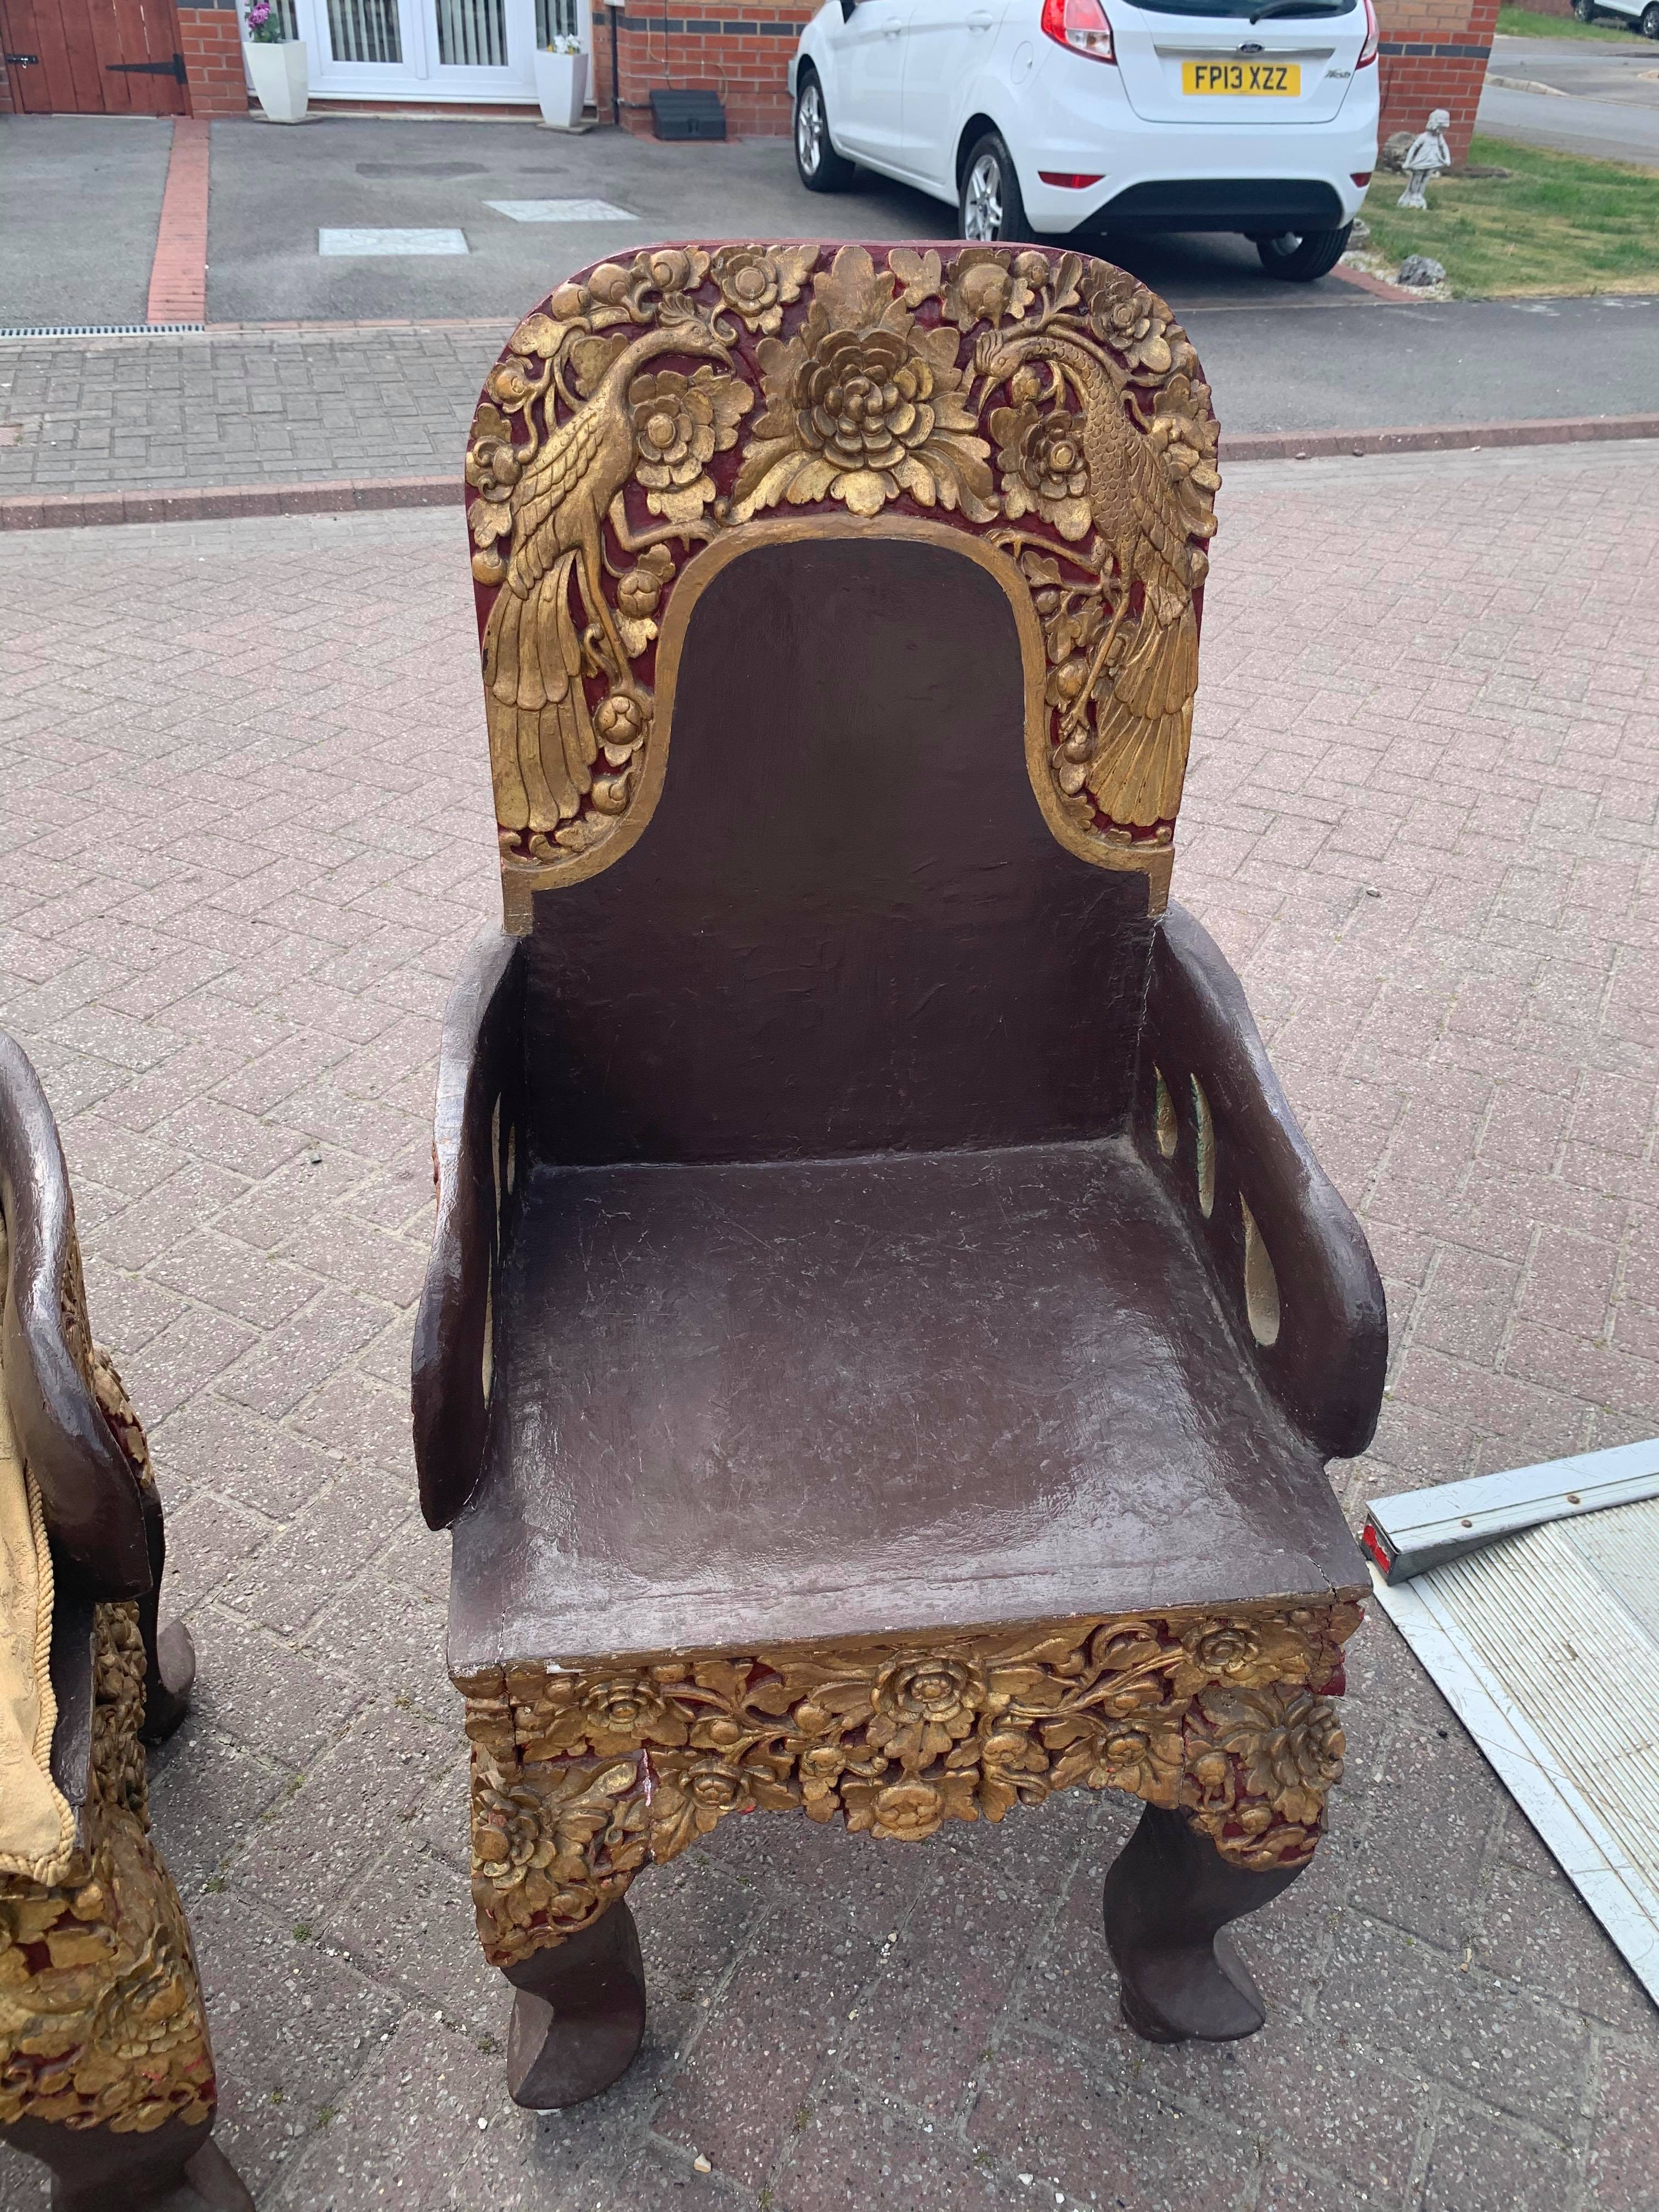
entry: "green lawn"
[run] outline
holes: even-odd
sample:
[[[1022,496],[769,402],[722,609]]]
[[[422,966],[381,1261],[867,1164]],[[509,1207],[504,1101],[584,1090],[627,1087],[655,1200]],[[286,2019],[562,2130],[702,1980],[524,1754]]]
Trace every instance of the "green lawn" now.
[[[1595,40],[1627,40],[1638,35],[1635,23],[1618,23],[1606,16],[1593,24],[1582,24],[1575,17],[1548,15],[1522,8],[1500,5],[1496,27],[1498,33],[1522,37],[1555,38]]]
[[[1430,184],[1426,214],[1398,209],[1404,179],[1380,172],[1367,195],[1362,214],[1372,234],[1368,252],[1380,255],[1391,271],[1409,252],[1425,252],[1444,265],[1452,291],[1462,297],[1659,291],[1659,178],[1651,171],[1476,137],[1470,149],[1472,165],[1500,167],[1510,173],[1501,179],[1442,178]]]

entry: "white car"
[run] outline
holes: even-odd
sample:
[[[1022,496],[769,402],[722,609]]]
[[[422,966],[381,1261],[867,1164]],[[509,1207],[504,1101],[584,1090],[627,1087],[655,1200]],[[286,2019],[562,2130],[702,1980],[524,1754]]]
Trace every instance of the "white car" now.
[[[1341,255],[1377,155],[1378,27],[1372,0],[830,0],[804,28],[791,69],[797,168],[808,190],[844,190],[859,164],[955,204],[963,236],[981,240],[1167,231],[1231,231],[1253,239],[1270,274],[1306,281],[1325,273]]]
[[[1638,29],[1650,40],[1659,40],[1659,0],[1573,0],[1573,14],[1581,22],[1593,23],[1604,15],[1621,19]]]

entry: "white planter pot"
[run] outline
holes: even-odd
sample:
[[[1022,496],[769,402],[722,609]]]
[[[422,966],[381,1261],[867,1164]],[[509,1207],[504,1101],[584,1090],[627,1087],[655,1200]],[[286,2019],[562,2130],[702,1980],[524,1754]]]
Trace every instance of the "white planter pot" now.
[[[307,50],[302,40],[272,43],[245,42],[244,51],[252,88],[267,118],[275,123],[293,124],[305,119],[308,96]]]
[[[538,49],[534,52],[534,70],[538,96],[544,122],[552,126],[568,130],[580,124],[586,96],[588,57],[585,52],[564,53]]]

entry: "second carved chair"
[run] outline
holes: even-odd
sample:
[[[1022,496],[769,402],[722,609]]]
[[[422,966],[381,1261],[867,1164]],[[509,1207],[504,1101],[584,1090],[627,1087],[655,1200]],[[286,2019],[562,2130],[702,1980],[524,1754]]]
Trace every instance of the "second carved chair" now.
[[[52,2172],[53,2212],[252,2211],[252,2199],[211,2137],[216,2082],[187,1919],[149,1830],[144,1746],[164,1740],[186,1712],[195,1655],[181,1623],[157,1631],[164,1527],[144,1435],[111,1359],[91,1339],[68,1181],[52,1114],[27,1056],[0,1033],[0,2144],[41,2160]]]

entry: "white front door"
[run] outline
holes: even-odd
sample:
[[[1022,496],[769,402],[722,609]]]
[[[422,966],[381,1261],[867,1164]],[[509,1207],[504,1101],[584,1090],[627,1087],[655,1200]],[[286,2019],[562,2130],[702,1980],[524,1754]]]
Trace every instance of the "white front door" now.
[[[317,96],[460,103],[527,102],[537,100],[532,56],[538,36],[575,35],[589,46],[589,0],[294,0],[297,27],[308,48],[310,90]]]

